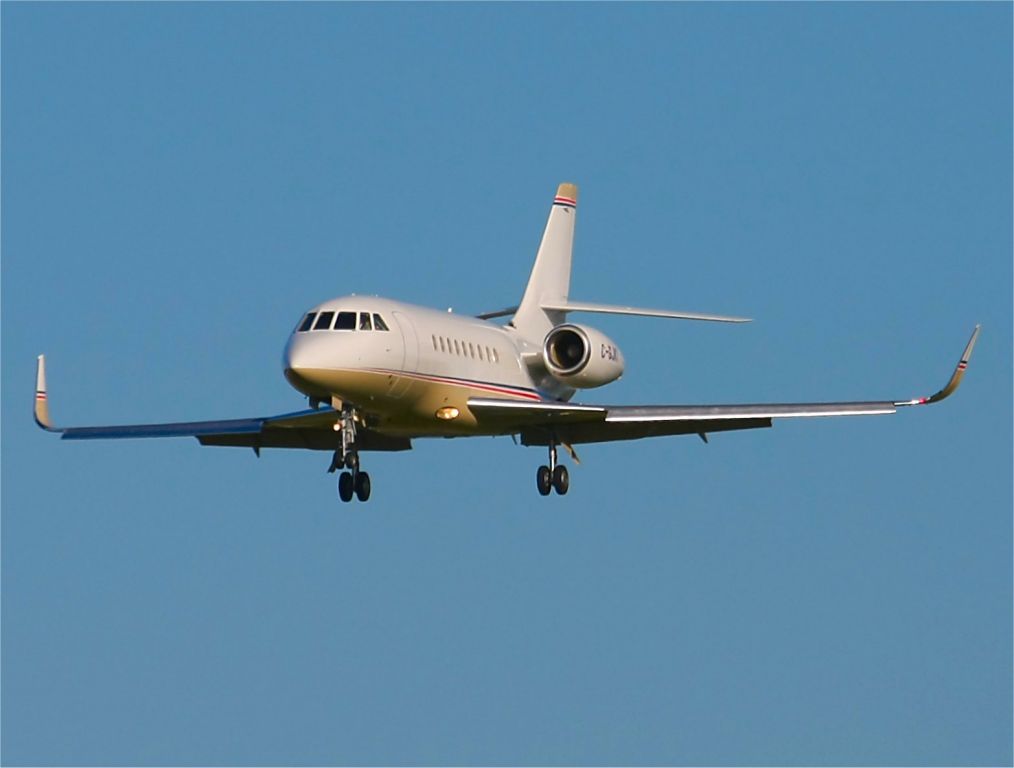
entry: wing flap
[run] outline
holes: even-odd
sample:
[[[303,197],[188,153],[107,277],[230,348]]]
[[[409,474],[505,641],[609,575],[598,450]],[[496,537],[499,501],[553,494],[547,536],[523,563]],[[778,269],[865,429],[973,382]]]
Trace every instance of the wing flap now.
[[[282,429],[267,428],[257,433],[221,433],[196,436],[200,443],[207,446],[264,448],[285,448],[330,451],[335,450],[337,446],[335,433],[332,429],[287,427]],[[411,440],[405,437],[391,436],[360,428],[357,432],[356,448],[360,451],[381,451],[385,452],[409,450],[412,448]]]
[[[536,402],[493,398],[469,398],[468,407],[479,420],[494,418],[507,419],[514,419],[527,424],[538,423],[571,423],[589,421],[602,421],[606,418],[608,410],[606,406],[586,405],[550,401]]]
[[[692,435],[704,435],[716,432],[745,430],[772,427],[771,418],[743,418],[739,419],[713,419],[705,421],[633,421],[566,424],[550,428],[545,426],[531,427],[520,430],[521,442],[525,445],[547,445],[551,439],[559,443],[578,444],[623,441],[654,437]]]

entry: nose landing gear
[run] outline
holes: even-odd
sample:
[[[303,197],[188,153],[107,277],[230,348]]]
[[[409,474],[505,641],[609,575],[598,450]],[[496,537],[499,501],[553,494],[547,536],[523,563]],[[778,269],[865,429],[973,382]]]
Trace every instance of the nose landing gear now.
[[[343,409],[341,418],[335,426],[341,437],[341,444],[334,454],[328,472],[332,473],[341,467],[348,468],[338,476],[338,495],[342,502],[350,502],[354,496],[361,502],[367,501],[371,493],[371,481],[368,473],[360,470],[359,459],[355,444],[357,414],[351,409]]]
[[[369,499],[371,491],[371,482],[368,472],[355,470],[356,471],[344,471],[339,475],[338,482],[338,494],[341,501],[348,502],[352,500],[353,495],[360,501],[364,502]]]
[[[555,441],[551,441],[549,445],[549,466],[543,465],[538,468],[536,480],[538,492],[543,496],[548,496],[554,489],[558,495],[565,495],[569,489],[569,473],[566,467],[557,461],[557,449]]]

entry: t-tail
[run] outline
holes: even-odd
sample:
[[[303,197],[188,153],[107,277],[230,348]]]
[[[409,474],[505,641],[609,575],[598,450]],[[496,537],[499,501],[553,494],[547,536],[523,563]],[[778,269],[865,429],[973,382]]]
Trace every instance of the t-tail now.
[[[529,280],[521,302],[511,324],[523,335],[536,342],[541,342],[550,329],[565,321],[565,312],[546,308],[547,304],[565,304],[568,298],[570,281],[573,241],[578,193],[577,185],[565,182],[558,187]]]
[[[735,323],[748,322],[749,318],[573,301],[569,300],[569,292],[578,189],[574,183],[564,183],[558,187],[531,274],[522,299],[518,307],[478,315],[485,320],[514,313],[511,323],[523,336],[540,345],[552,328],[566,322],[568,312],[581,312],[632,315]]]

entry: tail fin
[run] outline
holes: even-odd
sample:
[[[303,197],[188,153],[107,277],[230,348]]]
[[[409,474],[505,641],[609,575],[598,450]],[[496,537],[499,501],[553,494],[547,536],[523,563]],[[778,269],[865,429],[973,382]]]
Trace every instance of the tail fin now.
[[[567,303],[571,270],[572,250],[578,191],[577,186],[569,182],[559,185],[549,216],[543,236],[525,292],[518,309],[510,323],[525,336],[539,343],[551,328],[565,320],[565,313],[541,308],[543,303]]]

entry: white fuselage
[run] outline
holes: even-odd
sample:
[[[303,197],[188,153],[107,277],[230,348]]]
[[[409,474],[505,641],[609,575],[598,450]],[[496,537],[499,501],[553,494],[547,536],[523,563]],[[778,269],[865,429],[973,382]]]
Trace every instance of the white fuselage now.
[[[499,434],[503,431],[490,424],[480,428],[467,406],[469,397],[491,397],[533,401],[568,399],[574,392],[543,372],[539,342],[523,338],[515,329],[473,318],[381,298],[351,295],[332,299],[310,310],[290,336],[283,357],[284,374],[291,385],[310,398],[337,405],[336,401],[355,406],[379,432],[416,436],[433,435]]]

